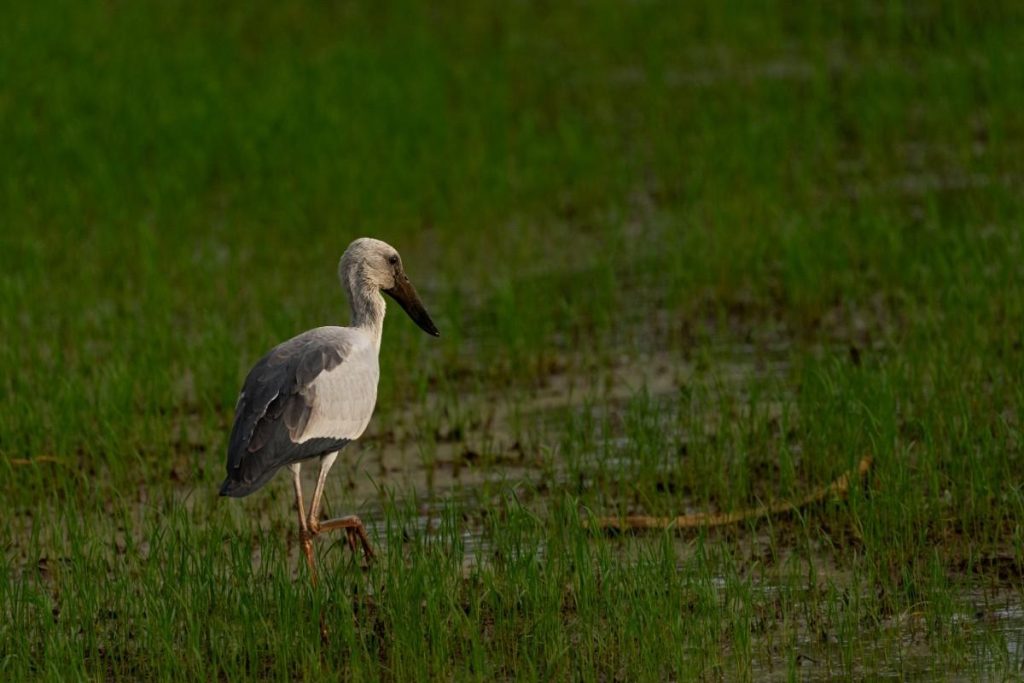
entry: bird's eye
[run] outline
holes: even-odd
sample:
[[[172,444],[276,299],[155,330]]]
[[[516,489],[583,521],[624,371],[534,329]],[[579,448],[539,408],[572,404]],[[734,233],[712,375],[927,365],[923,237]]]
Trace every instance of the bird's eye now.
[[[393,265],[397,264],[399,259],[397,255],[392,255],[388,257],[388,260],[389,264]]]

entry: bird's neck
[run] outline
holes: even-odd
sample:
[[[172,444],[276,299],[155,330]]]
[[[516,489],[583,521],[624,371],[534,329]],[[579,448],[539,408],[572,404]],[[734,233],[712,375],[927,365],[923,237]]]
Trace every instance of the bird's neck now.
[[[384,298],[376,287],[368,287],[349,292],[351,308],[351,326],[365,330],[371,333],[379,350],[381,342],[386,306]]]

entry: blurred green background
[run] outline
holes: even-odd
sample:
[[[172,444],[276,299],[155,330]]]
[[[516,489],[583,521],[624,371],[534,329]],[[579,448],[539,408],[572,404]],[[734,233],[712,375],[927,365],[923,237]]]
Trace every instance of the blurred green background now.
[[[219,481],[236,392],[248,367],[270,346],[310,327],[348,321],[334,269],[343,250],[356,236],[373,235],[397,246],[443,336],[435,342],[393,311],[385,332],[380,402],[370,437],[387,442],[389,425],[440,404],[419,441],[444,441],[481,402],[525,401],[560,377],[601,376],[630,358],[707,371],[673,393],[697,423],[724,409],[697,400],[739,349],[758,368],[773,358],[787,368],[767,391],[787,406],[795,431],[781,437],[769,417],[725,441],[691,439],[679,471],[690,498],[669,496],[640,476],[634,498],[620,496],[621,482],[573,493],[603,510],[733,507],[826,482],[869,451],[879,462],[877,496],[834,516],[857,531],[830,539],[894,582],[896,610],[916,603],[924,578],[980,555],[1006,557],[1019,588],[1022,511],[1021,413],[1024,408],[1024,239],[1021,162],[1024,157],[1024,6],[1016,2],[683,3],[643,2],[378,3],[10,2],[0,10],[0,503],[13,520],[7,539],[10,584],[65,534],[68,520],[132,508],[134,492],[169,501],[184,490],[205,500]],[[556,472],[582,429],[574,416],[533,435],[531,455]],[[750,379],[731,399],[755,415],[762,385]],[[52,511],[48,533],[30,520],[40,505]],[[939,547],[938,565],[915,563]]]
[[[393,320],[387,345],[386,393],[467,371],[500,374],[509,381],[543,370],[548,354],[665,334],[673,344],[681,328],[741,307],[743,322],[777,318],[799,339],[819,343],[851,332],[821,329],[824,318],[864,315],[871,334],[904,345],[947,341],[964,349],[1014,343],[1021,327],[1019,165],[1024,81],[1017,3],[852,3],[840,12],[812,3],[443,4],[276,3],[235,5],[46,2],[7,5],[0,75],[2,174],[3,416],[0,445],[10,455],[75,452],[102,459],[169,445],[159,432],[170,412],[222,413],[231,407],[242,371],[272,343],[315,324],[344,320],[347,312],[333,281],[336,258],[354,236],[376,235],[401,249],[445,333],[440,353]]]

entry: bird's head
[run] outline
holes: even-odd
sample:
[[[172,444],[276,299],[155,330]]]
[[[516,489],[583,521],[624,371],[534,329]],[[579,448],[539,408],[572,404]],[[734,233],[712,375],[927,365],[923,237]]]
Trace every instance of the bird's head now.
[[[352,242],[343,254],[339,266],[339,277],[352,295],[358,292],[369,293],[379,291],[391,296],[421,329],[434,336],[439,336],[439,332],[423,305],[418,294],[404,270],[402,260],[396,249],[381,240],[370,238],[359,238]]]

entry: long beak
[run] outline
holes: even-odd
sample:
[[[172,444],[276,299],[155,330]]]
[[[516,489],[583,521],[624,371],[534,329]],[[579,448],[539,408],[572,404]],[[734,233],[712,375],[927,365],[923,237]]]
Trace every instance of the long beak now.
[[[396,283],[393,288],[382,291],[392,297],[421,329],[435,337],[441,336],[439,332],[423,305],[418,294],[407,276],[403,273],[397,273],[396,278]]]

